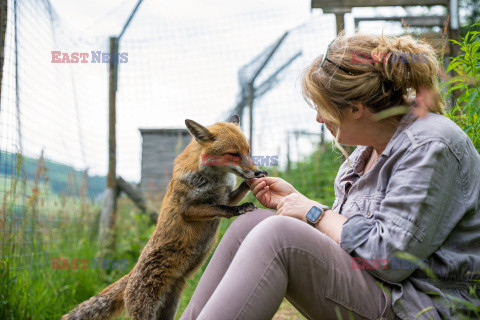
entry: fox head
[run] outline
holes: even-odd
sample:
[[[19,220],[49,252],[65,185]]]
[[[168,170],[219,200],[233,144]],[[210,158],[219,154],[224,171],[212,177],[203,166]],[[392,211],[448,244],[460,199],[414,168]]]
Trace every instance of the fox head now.
[[[188,119],[185,120],[186,127],[195,141],[200,152],[200,170],[214,170],[218,172],[231,172],[244,179],[250,179],[262,176],[265,172],[259,170],[254,164],[250,156],[250,148],[248,143],[239,126],[239,119],[238,115],[234,115],[226,122],[217,123],[208,127],[205,127],[195,121]]]

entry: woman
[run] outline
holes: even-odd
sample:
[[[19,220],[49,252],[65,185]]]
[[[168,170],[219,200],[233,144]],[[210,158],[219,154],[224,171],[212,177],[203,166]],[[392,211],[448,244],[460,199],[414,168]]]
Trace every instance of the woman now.
[[[317,110],[317,121],[325,124],[340,144],[358,146],[340,168],[335,183],[336,199],[331,209],[305,197],[286,181],[272,177],[249,180],[251,191],[264,206],[278,211],[259,209],[237,218],[226,232],[199,283],[182,319],[271,319],[285,296],[306,318],[317,319],[385,319],[416,319],[427,319],[460,318],[463,304],[455,304],[456,298],[478,305],[478,292],[469,294],[469,290],[480,277],[480,157],[466,134],[444,115],[444,104],[437,83],[438,64],[431,46],[408,36],[393,37],[366,35],[356,35],[349,37],[341,36],[333,41],[325,55],[318,57],[306,71],[303,78],[304,96]],[[406,257],[398,257],[399,251],[417,259],[415,263],[405,263]],[[406,114],[398,115],[399,106],[411,106]],[[434,274],[431,279],[424,271],[429,267]],[[427,98],[418,96],[421,91],[428,92]],[[467,318],[476,318],[465,310]],[[410,95],[417,92],[416,102]]]

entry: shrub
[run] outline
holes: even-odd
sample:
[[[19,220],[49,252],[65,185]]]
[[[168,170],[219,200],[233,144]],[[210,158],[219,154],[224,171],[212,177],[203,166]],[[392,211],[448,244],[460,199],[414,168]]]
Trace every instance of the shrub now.
[[[479,93],[480,89],[480,44],[478,31],[468,31],[461,41],[449,40],[460,46],[462,54],[452,59],[446,71],[452,71],[456,74],[444,84],[449,87],[446,94],[448,96],[452,96],[454,92],[461,92],[456,95],[454,104],[448,113],[448,117],[454,121],[465,131],[472,141],[478,152],[480,152],[480,117],[478,113],[480,110],[480,97]],[[471,28],[480,26],[480,22],[478,21]]]

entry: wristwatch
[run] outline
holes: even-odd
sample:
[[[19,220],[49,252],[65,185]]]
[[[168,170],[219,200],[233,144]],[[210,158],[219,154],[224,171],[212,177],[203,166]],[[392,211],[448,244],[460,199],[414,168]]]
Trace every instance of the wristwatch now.
[[[313,226],[320,221],[322,217],[325,210],[331,209],[327,206],[323,205],[318,205],[320,206],[312,206],[308,212],[307,211],[306,218],[307,222],[312,226]]]

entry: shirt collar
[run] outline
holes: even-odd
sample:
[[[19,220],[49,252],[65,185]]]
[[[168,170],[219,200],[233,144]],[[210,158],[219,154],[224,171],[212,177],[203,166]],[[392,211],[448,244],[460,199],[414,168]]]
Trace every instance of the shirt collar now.
[[[397,138],[401,135],[408,126],[417,119],[416,115],[413,112],[411,107],[409,111],[402,118],[398,125],[396,130],[394,134],[389,141],[386,147],[380,156],[389,156]]]
[[[373,149],[373,147],[369,146],[360,146],[360,154],[355,161],[352,168],[353,168],[353,172],[356,174],[361,175],[364,170],[366,164],[372,153]]]
[[[380,156],[388,157],[390,154],[394,144],[395,144],[395,141],[405,129],[409,125],[414,121],[415,121],[416,117],[410,109],[409,112],[404,115],[400,121],[393,135],[389,141],[386,147]],[[359,151],[359,155],[356,159],[353,164],[353,172],[359,175],[361,175],[364,170],[365,166],[373,151],[373,146],[359,146],[360,150]]]

